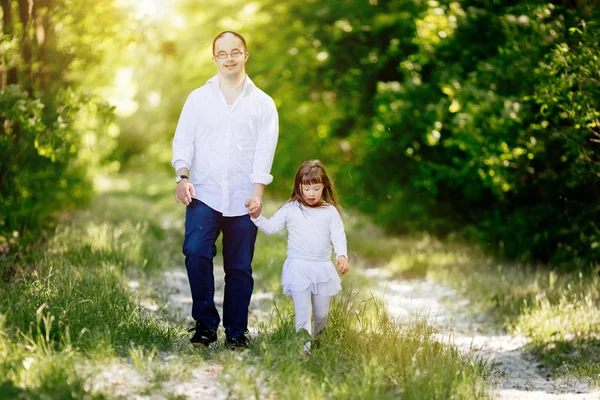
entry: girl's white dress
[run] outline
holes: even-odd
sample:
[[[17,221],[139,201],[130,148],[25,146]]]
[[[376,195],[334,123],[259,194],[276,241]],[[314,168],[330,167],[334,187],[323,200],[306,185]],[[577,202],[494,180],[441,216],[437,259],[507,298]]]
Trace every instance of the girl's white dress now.
[[[331,297],[341,290],[341,280],[331,259],[332,249],[332,244],[337,257],[342,256],[347,256],[347,243],[342,220],[340,214],[334,206],[330,205],[314,208],[303,206],[298,200],[284,204],[271,218],[266,218],[262,215],[252,221],[263,232],[267,234],[275,233],[287,226],[288,234],[288,241],[287,258],[283,264],[282,279],[283,290],[286,295],[291,295],[291,291],[304,291],[310,288],[312,293]]]

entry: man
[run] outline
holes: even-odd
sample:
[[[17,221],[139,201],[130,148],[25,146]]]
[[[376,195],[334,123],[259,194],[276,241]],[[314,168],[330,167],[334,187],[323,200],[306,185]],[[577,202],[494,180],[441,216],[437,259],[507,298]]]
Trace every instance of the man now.
[[[220,318],[214,302],[213,258],[216,254],[216,240],[221,232],[225,279],[223,318],[227,347],[248,347],[247,329],[249,305],[254,283],[251,268],[257,229],[251,221],[246,208],[249,203],[257,203],[261,208],[264,187],[274,179],[270,173],[278,137],[278,114],[273,100],[255,85],[246,74],[245,66],[249,56],[244,38],[236,32],[227,31],[219,34],[213,41],[213,60],[219,73],[190,94],[184,105],[174,136],[172,164],[176,170],[176,201],[186,205],[185,234],[183,250],[193,300],[192,316],[196,322],[195,333],[190,340],[195,347],[207,346],[216,341]]]

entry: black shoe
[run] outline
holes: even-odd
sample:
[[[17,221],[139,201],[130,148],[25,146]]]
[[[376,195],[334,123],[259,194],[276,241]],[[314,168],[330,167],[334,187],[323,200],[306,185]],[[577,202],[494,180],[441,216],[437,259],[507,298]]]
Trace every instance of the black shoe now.
[[[225,346],[232,349],[244,349],[249,347],[249,339],[243,334],[238,336],[232,337],[227,337],[226,339]]]
[[[217,330],[215,329],[205,327],[203,324],[197,323],[196,327],[189,329],[188,332],[196,331],[190,340],[191,344],[195,347],[208,347],[209,345],[217,340]]]

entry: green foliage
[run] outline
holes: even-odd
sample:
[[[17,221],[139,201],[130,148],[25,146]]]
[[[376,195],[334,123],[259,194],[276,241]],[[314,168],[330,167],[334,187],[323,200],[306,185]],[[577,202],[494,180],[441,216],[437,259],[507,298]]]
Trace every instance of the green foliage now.
[[[54,104],[49,107],[37,99],[33,99],[14,84],[0,92],[0,117],[3,123],[0,133],[0,167],[2,198],[0,206],[0,235],[5,246],[13,232],[24,233],[34,236],[58,210],[73,208],[89,200],[91,196],[91,185],[87,178],[90,167],[97,163],[96,157],[107,149],[95,140],[95,135],[110,118],[111,108],[96,102],[89,96],[79,96],[70,91],[63,91],[57,94]],[[83,112],[95,119],[96,128],[80,131]],[[86,152],[94,157],[85,156]]]
[[[537,71],[540,81],[530,99],[540,108],[526,133],[541,139],[536,154],[537,163],[533,167],[542,172],[537,180],[531,183],[544,185],[544,198],[550,205],[558,222],[548,222],[554,226],[548,230],[547,246],[555,246],[553,257],[556,261],[568,262],[578,258],[587,261],[599,260],[600,252],[600,228],[597,217],[600,213],[600,156],[600,37],[598,20],[587,23],[582,20],[577,27],[571,27],[563,42],[557,44],[546,57]]]
[[[28,13],[17,13],[19,0],[3,1],[2,84],[5,105],[25,100],[23,114],[11,116],[29,125],[18,128],[31,133],[38,128],[40,148],[30,141],[31,157],[19,165],[25,177],[47,174],[40,196],[56,188],[51,208],[33,200],[18,208],[13,182],[0,244],[5,249],[13,232],[38,225],[57,209],[74,206],[84,196],[83,175],[95,175],[99,164],[116,171],[123,165],[145,170],[169,169],[171,139],[186,96],[216,72],[211,60],[211,40],[220,31],[234,29],[245,35],[250,55],[247,70],[254,82],[274,98],[280,114],[280,138],[273,169],[275,180],[266,193],[287,196],[296,167],[305,159],[322,158],[335,180],[344,204],[361,208],[392,232],[428,232],[442,237],[454,231],[505,258],[562,265],[565,269],[588,268],[600,258],[600,235],[597,221],[600,208],[598,141],[599,10],[584,3],[445,1],[294,1],[220,2],[181,0],[165,2],[158,13],[147,3],[110,0],[40,2]],[[88,113],[88,97],[71,109],[76,115],[63,130],[54,128],[71,92],[80,94],[83,88],[111,99],[119,119],[118,126],[99,117],[98,110]],[[9,163],[19,154],[12,137],[3,134],[3,162]],[[25,99],[9,86],[14,83],[29,96]]]
[[[281,135],[274,164],[275,186],[270,190],[286,196],[294,170],[302,159],[321,158],[335,178],[344,203],[360,207],[388,230],[401,233],[427,231],[442,237],[454,231],[507,258],[556,264],[568,269],[591,266],[599,257],[598,200],[597,112],[598,36],[594,23],[598,12],[592,8],[571,8],[532,1],[518,4],[481,2],[342,2],[332,0],[315,2],[262,3],[256,25],[245,27],[250,44],[261,51],[252,53],[248,73],[276,100],[280,113]],[[571,49],[565,57],[563,42]]]
[[[75,208],[92,198],[90,177],[97,173],[107,154],[114,150],[115,125],[111,125],[113,108],[95,94],[99,85],[106,83],[111,68],[105,68],[100,64],[108,50],[106,43],[117,44],[114,38],[119,32],[126,33],[120,24],[124,22],[121,11],[112,0],[99,0],[92,2],[74,2],[69,0],[41,1],[35,3],[7,0],[2,2],[2,24],[0,72],[0,188],[2,199],[0,206],[0,254],[16,250],[23,244],[36,241],[58,211]],[[98,68],[103,70],[104,78],[98,78]],[[106,24],[102,21],[109,18],[112,23]]]
[[[329,127],[329,152],[320,152],[335,172],[346,201],[374,215],[377,221],[393,232],[429,231],[442,236],[454,231],[503,256],[514,259],[555,264],[568,269],[589,268],[600,258],[598,218],[600,211],[598,141],[598,47],[597,10],[538,3],[441,2],[415,3],[410,7],[400,1],[352,7],[336,7],[337,1],[327,1],[289,10],[306,25],[318,58],[321,53],[322,67],[296,75],[295,82],[309,82],[330,103],[323,102],[336,118],[320,115]]]

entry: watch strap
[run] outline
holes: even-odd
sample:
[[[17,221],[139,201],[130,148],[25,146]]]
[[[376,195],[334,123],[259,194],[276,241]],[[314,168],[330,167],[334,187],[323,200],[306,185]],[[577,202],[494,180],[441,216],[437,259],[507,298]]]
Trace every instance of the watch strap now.
[[[178,175],[175,180],[176,180],[176,183],[178,183],[182,181],[184,179],[188,179],[189,181],[189,177],[186,175]]]

